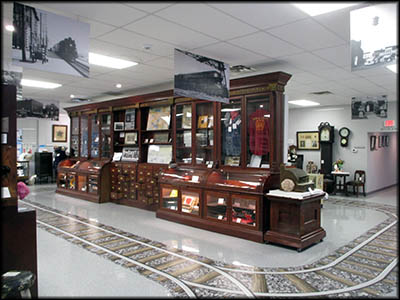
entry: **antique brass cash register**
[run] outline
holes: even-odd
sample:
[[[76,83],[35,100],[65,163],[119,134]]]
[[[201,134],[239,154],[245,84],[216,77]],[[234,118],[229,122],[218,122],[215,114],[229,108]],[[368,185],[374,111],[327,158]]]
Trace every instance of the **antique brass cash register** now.
[[[296,168],[292,167],[287,168],[284,164],[281,164],[280,169],[280,185],[281,189],[287,192],[304,192],[308,191],[308,188],[314,189],[314,183],[309,180],[309,175],[301,169]]]

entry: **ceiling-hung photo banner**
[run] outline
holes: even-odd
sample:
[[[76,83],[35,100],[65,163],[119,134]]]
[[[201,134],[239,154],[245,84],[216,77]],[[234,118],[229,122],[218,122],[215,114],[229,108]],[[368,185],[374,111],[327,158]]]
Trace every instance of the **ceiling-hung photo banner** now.
[[[40,101],[33,99],[25,98],[21,101],[17,101],[17,108],[16,112],[17,118],[27,118],[25,117],[42,118],[50,119],[58,122],[59,118],[60,106],[59,101]]]
[[[22,90],[22,86],[21,82],[23,73],[22,72],[22,68],[18,67],[15,67],[14,70],[7,70],[3,69],[2,72],[2,83],[6,85],[12,85],[16,86],[16,97],[17,101],[23,100]],[[16,70],[19,69],[21,70]]]
[[[84,77],[89,77],[89,62],[88,60],[90,25],[73,19],[51,13],[22,4],[14,2],[13,13],[13,24],[15,29],[12,35],[12,63],[21,67],[36,69],[43,71],[54,72]]]
[[[371,97],[367,96],[365,97],[352,97],[351,108],[352,119],[367,119],[372,116],[383,118],[387,118],[388,103],[386,95],[375,97]]]
[[[175,69],[174,84],[174,95],[188,97],[198,99],[229,103],[229,65],[223,62],[181,50],[175,48],[174,57],[174,65]]]
[[[386,4],[376,5],[354,10],[350,12],[350,28],[351,50],[351,70],[353,71],[385,65],[395,64],[398,59],[398,43],[397,39],[398,17],[397,13],[398,9],[398,3],[390,3]]]

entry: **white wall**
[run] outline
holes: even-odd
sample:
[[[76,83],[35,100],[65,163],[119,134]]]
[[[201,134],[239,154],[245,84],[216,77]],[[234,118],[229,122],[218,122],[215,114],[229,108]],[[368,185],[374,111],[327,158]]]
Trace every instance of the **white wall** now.
[[[393,132],[398,130],[397,102],[389,102],[388,113],[388,119],[379,118],[374,115],[369,115],[368,119],[360,120],[351,120],[351,106],[347,105],[326,107],[316,107],[296,109],[289,109],[289,119],[288,142],[296,145],[296,131],[318,131],[318,125],[322,122],[328,122],[335,127],[335,142],[333,145],[333,161],[340,158],[345,161],[344,166],[345,171],[349,171],[352,177],[356,169],[366,170],[367,182],[367,193],[384,187],[382,182],[392,182],[394,177],[388,178],[391,175],[380,174],[380,179],[374,184],[370,183],[370,180],[374,180],[375,172],[368,169],[368,160],[369,142],[368,133],[377,132]],[[320,167],[320,151],[303,151],[297,152],[304,155],[303,170],[308,161],[312,160]],[[347,147],[341,147],[339,144],[339,137],[338,130],[344,126],[349,128],[351,132],[349,139],[349,143]],[[390,169],[387,174],[397,173],[397,156],[390,158],[396,161],[388,166]],[[385,129],[383,125],[384,120],[395,120],[395,128]],[[397,154],[397,144],[391,141],[390,151]],[[382,160],[381,165],[385,165],[385,156],[381,156],[378,160]],[[357,153],[350,151],[356,147]],[[397,175],[395,181],[391,184],[397,182]]]
[[[373,151],[372,152],[368,146],[367,157],[366,183],[367,191],[373,191],[377,190],[396,184],[398,181],[398,176],[397,172],[398,164],[398,132],[391,132],[387,133],[381,132],[376,132],[374,133],[368,133],[368,140],[371,135],[377,136],[376,146],[376,150]],[[387,134],[389,137],[389,147],[378,147],[378,136],[382,136]]]

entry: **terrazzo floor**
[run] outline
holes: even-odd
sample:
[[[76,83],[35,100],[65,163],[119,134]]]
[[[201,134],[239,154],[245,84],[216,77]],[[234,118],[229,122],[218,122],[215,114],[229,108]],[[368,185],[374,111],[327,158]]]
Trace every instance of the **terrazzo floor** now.
[[[206,259],[213,260],[216,266],[224,266],[231,265],[237,268],[247,268],[251,266],[258,266],[264,271],[274,268],[294,268],[306,265],[311,266],[316,262],[324,260],[328,262],[331,256],[340,255],[339,251],[346,251],[347,247],[353,247],[351,243],[358,244],[369,231],[388,223],[386,214],[378,209],[347,205],[353,198],[355,203],[364,202],[371,206],[397,208],[397,187],[392,187],[382,191],[358,198],[338,196],[332,197],[324,203],[321,217],[322,227],[327,231],[327,236],[322,243],[317,244],[299,253],[292,249],[275,245],[260,244],[155,218],[155,213],[111,203],[97,204],[61,195],[55,193],[55,185],[37,185],[30,187],[31,193],[25,200],[48,208],[78,216],[84,219],[107,225],[115,229],[154,241],[154,245],[158,244]],[[111,261],[82,249],[80,246],[58,237],[39,226],[37,231],[38,237],[38,280],[40,297],[155,297],[168,297],[180,295],[171,293],[174,288],[164,286],[152,280],[151,276],[143,276],[120,265],[124,263],[117,260]],[[266,275],[269,291],[283,291],[287,285],[287,292],[297,292],[290,283],[290,276]],[[249,286],[256,275],[232,272],[232,276]],[[383,284],[379,294],[395,298],[398,294],[397,289],[389,289]],[[325,290],[329,284],[334,288],[343,288],[344,284],[333,280],[320,283]],[[219,277],[209,281],[208,285],[223,288],[225,283]],[[234,293],[212,292],[212,297],[239,297]],[[342,297],[363,296],[363,291],[338,294]],[[183,279],[204,276],[204,270],[200,269]],[[303,274],[299,278],[313,282],[318,282],[318,278],[307,279],[307,276],[318,276],[318,274]],[[197,297],[210,296],[204,290],[195,290]],[[358,277],[353,274],[346,274],[349,281],[357,283]],[[344,275],[345,268],[341,270],[336,270],[328,276]],[[160,259],[155,264],[168,262]],[[382,250],[379,246],[369,248]],[[393,230],[397,235],[397,224]],[[118,247],[117,241],[111,246]],[[132,247],[123,251],[132,251]],[[397,275],[395,279],[397,287]]]

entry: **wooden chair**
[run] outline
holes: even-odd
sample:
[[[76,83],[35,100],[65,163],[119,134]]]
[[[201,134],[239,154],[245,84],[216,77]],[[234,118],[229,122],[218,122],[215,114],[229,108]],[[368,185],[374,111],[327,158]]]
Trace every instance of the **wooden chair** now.
[[[366,175],[365,171],[361,170],[356,170],[354,174],[354,180],[346,183],[347,186],[352,186],[353,188],[353,194],[355,195],[357,190],[357,198],[359,194],[359,187],[362,187],[363,189],[363,193],[364,197],[366,196],[365,189]]]

